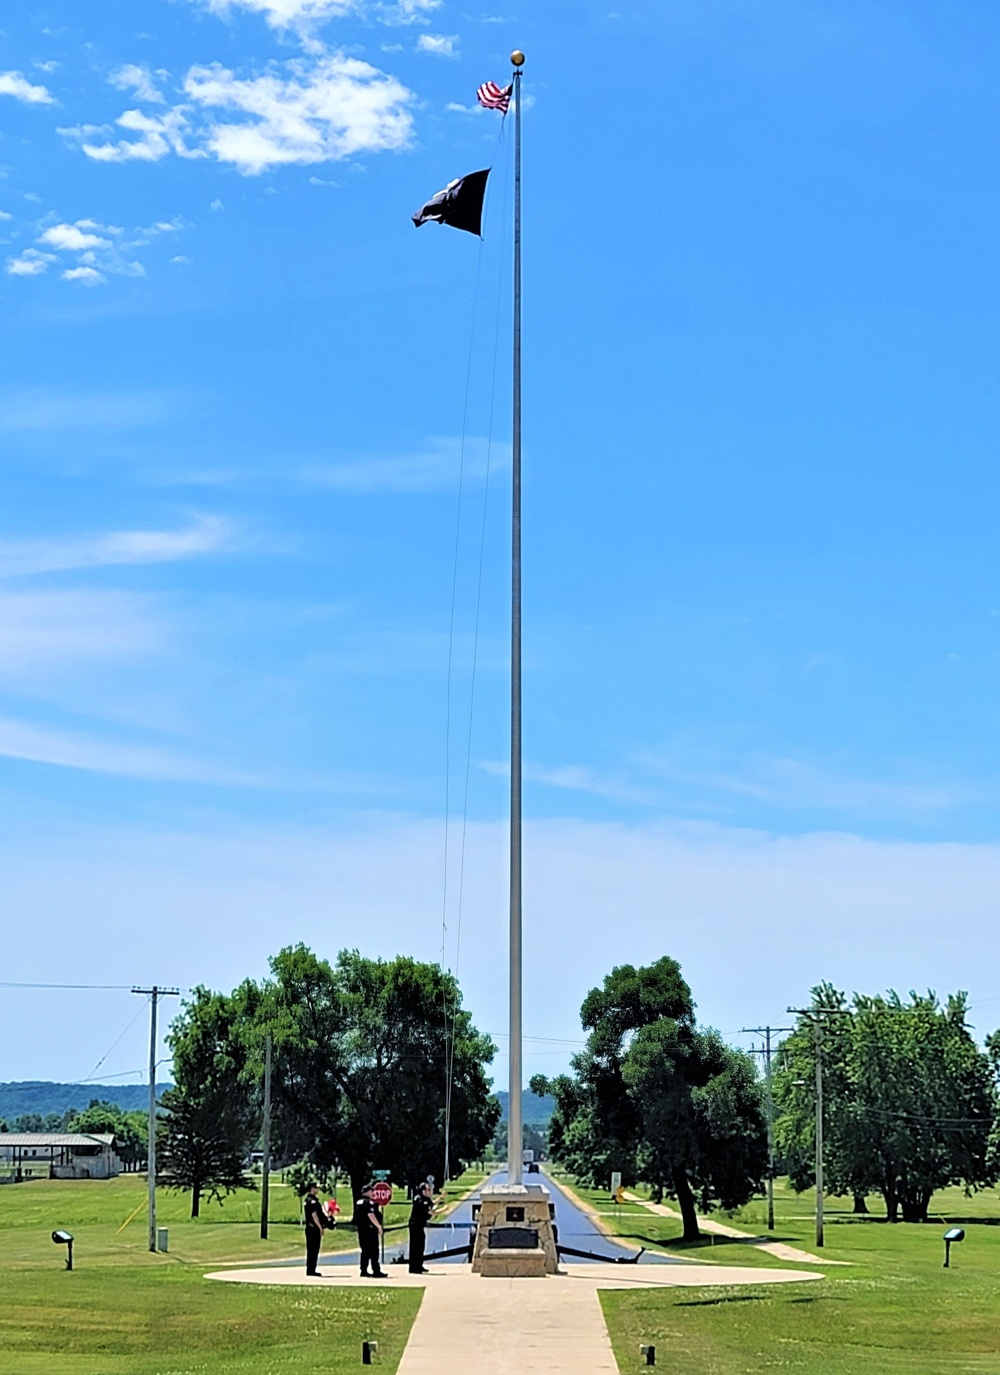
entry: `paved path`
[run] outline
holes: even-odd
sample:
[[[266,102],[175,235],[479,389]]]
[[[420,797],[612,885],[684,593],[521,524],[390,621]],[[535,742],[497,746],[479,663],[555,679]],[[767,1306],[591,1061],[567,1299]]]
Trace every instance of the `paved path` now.
[[[787,1262],[841,1266],[852,1262],[830,1259],[781,1242],[769,1241],[764,1237],[745,1232],[714,1220],[699,1216],[698,1220],[699,1228],[704,1232],[720,1235],[747,1244],[776,1258]],[[643,1199],[631,1192],[626,1191],[625,1197],[629,1202],[638,1204],[648,1211],[660,1216],[681,1219],[681,1214],[677,1210],[661,1204],[656,1204]]]

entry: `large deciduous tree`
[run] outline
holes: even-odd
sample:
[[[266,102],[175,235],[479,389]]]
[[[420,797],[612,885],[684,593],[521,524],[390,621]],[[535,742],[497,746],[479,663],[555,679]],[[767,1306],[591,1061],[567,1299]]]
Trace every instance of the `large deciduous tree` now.
[[[893,992],[884,997],[855,996],[852,1003],[828,984],[813,989],[813,1008],[782,1045],[782,1062],[774,1084],[779,1113],[775,1129],[779,1146],[792,1165],[791,1180],[798,1189],[812,1186],[815,1133],[815,1066],[818,1045],[822,1060],[824,1100],[824,1170],[826,1187],[835,1194],[879,1192],[884,1198],[889,1221],[925,1222],[933,1192],[956,1183],[972,1189],[994,1183],[1000,1162],[990,1151],[990,1135],[996,1115],[997,1093],[989,1056],[978,1047],[967,1026],[965,994],[954,994],[943,1007],[933,994],[911,996],[907,1003]]]
[[[253,1072],[248,1072],[245,1028],[237,1000],[199,987],[172,1025],[167,1039],[173,1054],[175,1087],[165,1091],[160,1100],[163,1110],[163,1164],[169,1186],[192,1191],[191,1217],[199,1216],[201,1198],[206,1195],[221,1200],[224,1195],[251,1183],[245,1172],[247,1155],[260,1128],[260,1110]]]
[[[356,951],[342,951],[333,966],[301,945],[282,950],[271,962],[272,978],[260,986],[245,984],[236,995],[254,1028],[254,1053],[259,1056],[265,1030],[273,1036],[273,1093],[276,1135],[289,1155],[307,1151],[318,1166],[338,1168],[348,1174],[356,1198],[373,1168],[389,1169],[394,1179],[407,1182],[442,1173],[446,1107],[450,1080],[450,1168],[456,1174],[468,1159],[478,1159],[492,1137],[501,1109],[485,1072],[496,1051],[493,1043],[474,1028],[455,979],[435,966],[400,957],[389,961],[366,959]]]
[[[717,1033],[697,1028],[690,990],[675,960],[665,957],[646,967],[621,966],[606,977],[602,988],[590,991],[581,1008],[582,1024],[589,1034],[585,1051],[573,1059],[574,1075],[547,1081],[537,1076],[531,1083],[535,1092],[550,1092],[557,1102],[549,1136],[551,1153],[579,1177],[607,1187],[612,1170],[620,1170],[626,1183],[641,1179],[679,1201],[687,1241],[699,1237],[696,1205],[738,1207],[759,1190],[767,1162],[766,1129],[759,1081],[750,1057],[725,1045]]]

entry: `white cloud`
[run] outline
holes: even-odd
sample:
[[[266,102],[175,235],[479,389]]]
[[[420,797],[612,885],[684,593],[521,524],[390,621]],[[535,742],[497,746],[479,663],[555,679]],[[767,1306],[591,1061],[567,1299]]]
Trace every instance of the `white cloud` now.
[[[50,74],[60,69],[62,64],[55,60],[47,60],[43,61],[35,61],[32,65],[38,70]]]
[[[32,84],[20,71],[0,72],[0,95],[9,95],[23,102],[31,104],[53,104],[53,98],[45,86]]]
[[[76,252],[110,246],[109,240],[96,235],[81,227],[81,225],[92,226],[94,221],[82,221],[75,225],[63,223],[50,227],[41,234],[38,241],[54,249]]]
[[[166,234],[175,235],[186,227],[182,220],[161,220],[133,231],[131,237],[123,238],[123,228],[86,218],[73,223],[58,222],[43,229],[36,242],[40,247],[26,249],[17,257],[7,259],[6,270],[9,275],[29,277],[44,274],[50,265],[60,262],[63,269],[59,275],[62,280],[92,286],[104,283],[109,276],[145,276],[145,267],[133,255],[135,250]],[[67,264],[58,254],[72,254],[77,261]]]
[[[121,139],[117,142],[92,143],[87,140],[93,135],[94,127],[85,125],[75,129],[59,130],[65,135],[80,139],[84,153],[94,160],[104,162],[157,161],[172,152],[182,157],[192,158],[204,156],[203,151],[189,147],[187,140],[189,124],[183,107],[178,106],[161,115],[147,115],[138,110],[126,110],[115,122],[122,130],[140,135],[137,139]]]
[[[47,271],[50,264],[57,261],[55,255],[44,253],[29,247],[16,257],[8,258],[5,270],[9,275],[26,277],[42,275]]]
[[[200,517],[187,526],[172,530],[138,530],[80,537],[39,540],[0,541],[0,580],[52,572],[121,565],[135,565],[169,562],[223,552],[237,546],[237,536],[231,522],[219,517]]]
[[[458,44],[459,40],[457,35],[442,35],[422,34],[417,38],[416,51],[444,57],[453,58],[458,56]]]
[[[281,164],[310,164],[342,159],[358,153],[403,148],[411,138],[412,118],[407,108],[414,97],[400,82],[359,59],[334,52],[312,63],[298,61],[287,64],[287,78],[274,69],[261,76],[243,79],[219,65],[191,69],[185,82],[187,96],[206,110],[232,112],[245,118],[230,122],[212,122],[204,133],[204,143],[220,161],[232,163],[243,174],[254,175]]]
[[[313,26],[351,13],[360,8],[356,0],[201,0],[211,12],[226,15],[236,8],[263,15],[269,25],[276,28],[288,28],[300,30],[304,27]]]
[[[261,15],[272,28],[291,31],[316,49],[320,46],[311,39],[316,29],[331,20],[354,14],[371,17],[388,26],[401,26],[427,22],[427,16],[441,7],[442,0],[198,0],[208,11],[224,16],[240,10]]]
[[[428,16],[441,7],[442,0],[396,0],[396,3],[383,3],[378,6],[378,14],[382,21],[388,25],[409,25],[428,22]]]
[[[0,211],[0,222],[5,222],[10,221],[13,217],[11,213],[4,211]]]
[[[111,74],[108,79],[110,84],[119,90],[131,91],[141,102],[161,104],[165,103],[165,98],[154,82],[152,73],[148,67],[132,64],[127,64]]]
[[[309,165],[346,158],[361,153],[407,147],[412,135],[411,92],[395,78],[357,58],[326,52],[315,58],[294,60],[281,67],[273,65],[263,74],[242,77],[219,64],[190,68],[184,83],[186,101],[155,117],[136,110],[127,111],[116,121],[119,128],[140,136],[96,143],[88,125],[60,131],[80,141],[87,157],[103,162],[157,161],[171,153],[190,158],[212,156],[237,168],[243,175],[254,175],[285,164]]]
[[[88,286],[93,286],[106,282],[106,277],[98,270],[90,266],[80,266],[75,268],[67,269],[60,274],[62,280],[75,281]]]

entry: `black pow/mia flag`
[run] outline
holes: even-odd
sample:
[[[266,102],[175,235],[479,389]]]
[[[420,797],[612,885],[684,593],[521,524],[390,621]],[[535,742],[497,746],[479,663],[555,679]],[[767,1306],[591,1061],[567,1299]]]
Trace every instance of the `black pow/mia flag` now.
[[[414,225],[418,227],[429,221],[436,221],[481,237],[482,216],[485,191],[490,168],[468,174],[451,182],[434,196],[412,217]]]

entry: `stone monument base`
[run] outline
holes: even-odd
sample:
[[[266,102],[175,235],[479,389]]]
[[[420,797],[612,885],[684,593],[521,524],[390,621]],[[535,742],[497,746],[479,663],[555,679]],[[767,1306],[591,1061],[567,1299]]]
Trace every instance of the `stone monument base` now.
[[[549,1191],[539,1183],[517,1185],[501,1184],[483,1190],[479,1207],[472,1267],[474,1273],[496,1277],[539,1277],[558,1272],[558,1260]]]

